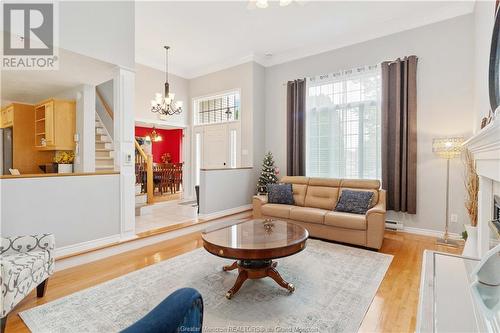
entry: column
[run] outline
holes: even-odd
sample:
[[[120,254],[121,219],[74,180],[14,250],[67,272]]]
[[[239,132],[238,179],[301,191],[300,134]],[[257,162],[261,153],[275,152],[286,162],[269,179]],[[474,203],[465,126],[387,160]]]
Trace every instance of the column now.
[[[121,233],[122,239],[130,238],[135,236],[135,179],[134,156],[135,152],[134,141],[134,121],[135,117],[134,113],[135,73],[131,70],[120,67],[116,68],[113,80],[114,98],[114,146],[115,152],[114,156],[115,170],[120,170],[120,211]]]

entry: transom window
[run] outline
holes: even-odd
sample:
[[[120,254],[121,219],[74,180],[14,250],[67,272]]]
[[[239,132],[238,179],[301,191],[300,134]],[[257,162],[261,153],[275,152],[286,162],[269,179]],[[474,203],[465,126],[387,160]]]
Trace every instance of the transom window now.
[[[307,79],[306,119],[306,176],[316,177],[349,178],[359,179],[364,178],[381,179],[381,144],[380,69],[376,66],[369,66]]]
[[[240,95],[239,91],[232,91],[227,93],[195,99],[194,104],[194,124],[199,125],[219,123],[234,121],[239,120],[240,114]]]

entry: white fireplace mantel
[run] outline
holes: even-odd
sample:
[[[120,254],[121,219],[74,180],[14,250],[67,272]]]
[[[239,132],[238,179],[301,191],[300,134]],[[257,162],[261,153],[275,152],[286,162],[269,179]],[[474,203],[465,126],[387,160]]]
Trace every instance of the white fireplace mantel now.
[[[478,254],[481,258],[489,250],[490,234],[489,222],[493,217],[493,184],[496,182],[500,183],[500,114],[494,120],[464,143],[465,147],[470,150],[474,157],[476,164],[476,168],[479,179],[478,208]]]

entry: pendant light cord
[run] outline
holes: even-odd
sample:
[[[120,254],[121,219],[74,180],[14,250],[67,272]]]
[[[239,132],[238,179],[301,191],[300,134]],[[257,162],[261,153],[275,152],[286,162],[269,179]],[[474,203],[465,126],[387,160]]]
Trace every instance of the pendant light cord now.
[[[165,66],[166,68],[166,83],[168,83],[168,52],[169,46],[165,46],[166,52],[166,64],[165,62],[166,66]]]

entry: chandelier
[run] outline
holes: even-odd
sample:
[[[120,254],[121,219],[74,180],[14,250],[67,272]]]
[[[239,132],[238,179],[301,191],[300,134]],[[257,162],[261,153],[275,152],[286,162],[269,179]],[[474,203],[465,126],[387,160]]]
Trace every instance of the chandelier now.
[[[175,94],[170,92],[169,88],[168,75],[168,50],[171,48],[168,46],[164,46],[166,53],[166,72],[166,81],[164,85],[164,96],[160,93],[156,93],[155,99],[151,101],[151,112],[156,113],[163,115],[169,116],[171,115],[180,114],[182,111],[183,102],[181,101],[174,102]]]
[[[146,140],[149,141],[154,142],[158,142],[162,141],[162,138],[160,134],[159,135],[157,131],[156,130],[154,125],[150,134],[146,136]]]
[[[267,0],[254,0],[255,2],[255,6],[262,9],[266,8],[270,5],[268,3],[269,1]],[[284,7],[289,5],[294,0],[280,0],[279,3],[281,7]]]

